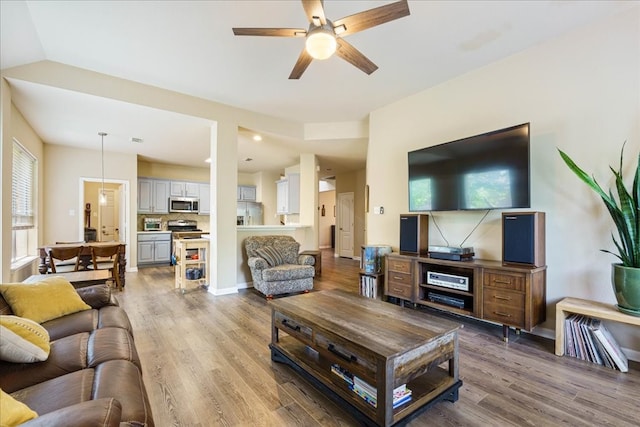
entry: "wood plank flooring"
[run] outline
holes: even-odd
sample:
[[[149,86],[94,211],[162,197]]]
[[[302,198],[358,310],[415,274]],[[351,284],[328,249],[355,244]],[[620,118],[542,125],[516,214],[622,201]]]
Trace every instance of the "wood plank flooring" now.
[[[131,318],[137,348],[142,362],[144,379],[157,426],[357,426],[356,421],[289,368],[270,360],[270,310],[265,299],[254,290],[241,290],[238,294],[215,297],[201,289],[183,295],[173,289],[173,267],[154,267],[127,274],[125,291],[115,294]],[[407,426],[640,426],[640,364],[632,362],[628,374],[572,358],[555,356],[552,341],[524,333],[507,344],[501,340],[501,327],[442,314],[465,324],[460,333],[460,375],[463,383],[457,403],[441,402],[410,422]],[[322,276],[315,280],[315,289],[343,289],[358,293],[358,261],[335,257],[331,250],[323,250]]]

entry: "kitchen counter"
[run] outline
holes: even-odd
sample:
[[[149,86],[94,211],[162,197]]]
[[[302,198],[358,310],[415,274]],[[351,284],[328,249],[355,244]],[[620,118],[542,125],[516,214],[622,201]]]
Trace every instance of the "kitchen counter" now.
[[[175,239],[173,240],[186,238],[191,239],[198,238],[202,236],[205,232],[201,231],[174,231],[171,233],[173,233],[172,238]]]
[[[162,230],[158,231],[147,231],[141,230],[137,232],[139,233],[146,234],[156,234],[171,233],[171,231]]]
[[[312,226],[307,225],[293,224],[287,225],[255,225],[241,226],[237,226],[237,231],[249,231],[253,230],[260,231],[291,231],[303,228],[307,228]]]

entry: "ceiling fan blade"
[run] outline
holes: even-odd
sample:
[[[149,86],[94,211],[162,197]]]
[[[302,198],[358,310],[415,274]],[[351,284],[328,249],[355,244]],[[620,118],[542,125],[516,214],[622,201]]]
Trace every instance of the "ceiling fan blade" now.
[[[291,28],[233,28],[234,35],[239,36],[263,36],[286,37],[302,37],[306,36],[307,31],[305,29]]]
[[[369,75],[378,69],[378,66],[376,65],[352,45],[341,38],[337,38],[338,48],[337,46],[336,54],[341,58],[345,60]]]
[[[312,61],[313,59],[307,52],[304,47],[288,79],[299,79]]]
[[[326,25],[326,17],[324,13],[323,0],[302,0],[303,7],[310,23],[312,23],[314,19],[312,18],[317,17],[320,21],[321,25]]]
[[[396,2],[361,12],[333,21],[334,29],[344,25],[345,29],[338,33],[341,37],[361,31],[402,17],[410,15],[407,0],[401,0]]]

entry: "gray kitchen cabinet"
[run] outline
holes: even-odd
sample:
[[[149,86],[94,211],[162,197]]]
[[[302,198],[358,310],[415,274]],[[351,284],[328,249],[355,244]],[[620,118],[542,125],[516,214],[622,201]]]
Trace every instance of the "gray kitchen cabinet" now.
[[[169,264],[171,255],[171,232],[138,232],[138,265],[153,264]]]
[[[257,195],[257,191],[256,186],[250,186],[242,185],[237,187],[237,201],[256,201]]]
[[[169,181],[146,178],[138,178],[138,200],[137,213],[168,213]]]
[[[199,186],[199,210],[198,215],[210,215],[210,184],[204,184],[200,183]]]
[[[170,197],[184,197],[199,198],[199,183],[192,182],[178,181],[171,181],[170,186]]]

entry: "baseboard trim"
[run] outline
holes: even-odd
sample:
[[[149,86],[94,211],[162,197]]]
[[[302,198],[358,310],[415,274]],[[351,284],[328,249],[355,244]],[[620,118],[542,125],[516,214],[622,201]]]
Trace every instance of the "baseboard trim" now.
[[[209,287],[207,291],[215,296],[222,296],[227,295],[236,294],[239,292],[238,291],[237,287],[226,288],[222,289],[215,289],[211,287]]]

